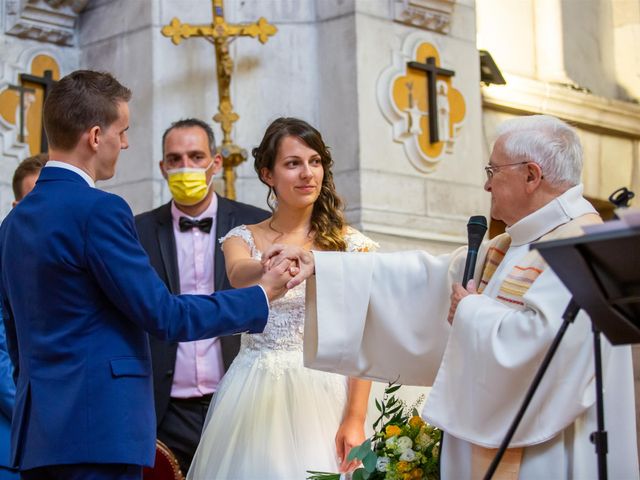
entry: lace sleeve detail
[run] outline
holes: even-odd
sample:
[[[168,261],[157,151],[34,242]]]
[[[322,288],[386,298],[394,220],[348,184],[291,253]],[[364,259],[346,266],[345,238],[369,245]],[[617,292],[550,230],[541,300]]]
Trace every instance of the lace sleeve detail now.
[[[256,251],[254,240],[251,232],[245,225],[241,225],[236,227],[231,230],[224,236],[218,240],[220,244],[224,244],[225,241],[230,238],[235,237],[241,238],[250,248],[252,257]]]
[[[373,252],[379,249],[379,244],[352,227],[347,227],[347,230],[345,234],[345,238],[347,245],[346,252]]]

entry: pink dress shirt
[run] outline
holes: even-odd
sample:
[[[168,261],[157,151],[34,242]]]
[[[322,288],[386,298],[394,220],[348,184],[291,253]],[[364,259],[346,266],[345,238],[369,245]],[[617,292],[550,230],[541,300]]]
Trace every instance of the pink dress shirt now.
[[[213,194],[210,206],[196,219],[213,217],[213,226],[210,233],[205,233],[196,228],[181,233],[179,226],[179,218],[184,215],[172,201],[171,210],[176,247],[180,282],[180,292],[184,294],[211,294],[214,290],[214,257],[217,205],[217,196]],[[192,398],[214,393],[224,373],[224,366],[220,339],[214,338],[189,342],[181,342],[178,346],[171,393],[172,398]]]

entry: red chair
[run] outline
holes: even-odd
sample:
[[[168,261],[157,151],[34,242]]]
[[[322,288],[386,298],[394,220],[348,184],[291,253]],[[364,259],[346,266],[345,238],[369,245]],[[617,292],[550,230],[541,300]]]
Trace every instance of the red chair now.
[[[178,462],[175,456],[167,446],[158,439],[156,442],[156,450],[155,463],[153,468],[145,467],[143,470],[143,480],[186,480],[181,470]]]

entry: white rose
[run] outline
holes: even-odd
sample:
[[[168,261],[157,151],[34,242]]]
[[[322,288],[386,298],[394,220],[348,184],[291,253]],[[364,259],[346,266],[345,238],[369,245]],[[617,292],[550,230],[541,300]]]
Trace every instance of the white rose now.
[[[412,448],[413,444],[412,440],[409,437],[405,436],[401,436],[397,441],[397,447],[400,452],[402,452],[406,450]]]
[[[388,448],[395,448],[397,444],[397,440],[398,440],[397,436],[390,436],[385,442],[385,446]]]
[[[430,436],[425,432],[420,432],[416,438],[415,443],[420,449],[424,449],[430,444],[432,440]]]
[[[404,451],[403,451],[400,457],[400,460],[403,461],[411,462],[415,460],[416,458],[416,453],[410,448]]]
[[[377,459],[376,466],[376,470],[381,472],[385,472],[387,471],[387,467],[390,461],[391,460],[387,457],[380,457]]]

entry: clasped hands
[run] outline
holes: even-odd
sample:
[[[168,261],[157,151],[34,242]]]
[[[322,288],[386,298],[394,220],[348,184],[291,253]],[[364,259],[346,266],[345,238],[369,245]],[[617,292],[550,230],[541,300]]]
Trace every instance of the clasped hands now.
[[[268,276],[276,276],[278,294],[275,298],[282,296],[288,290],[300,284],[315,273],[315,265],[313,253],[297,246],[279,244],[275,244],[263,253],[261,262],[263,267],[263,279]],[[451,303],[447,320],[452,325],[459,302],[465,297],[471,294],[478,294],[474,280],[469,280],[466,290],[460,283],[453,283],[450,297]]]
[[[289,290],[302,283],[315,272],[315,266],[313,254],[301,247],[281,244],[274,244],[263,253],[261,261],[263,269],[263,275],[260,283],[263,287],[271,300],[281,297]]]

